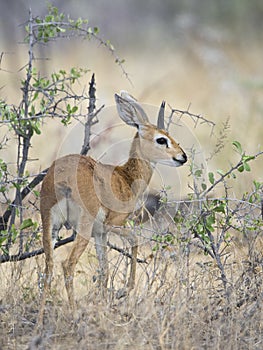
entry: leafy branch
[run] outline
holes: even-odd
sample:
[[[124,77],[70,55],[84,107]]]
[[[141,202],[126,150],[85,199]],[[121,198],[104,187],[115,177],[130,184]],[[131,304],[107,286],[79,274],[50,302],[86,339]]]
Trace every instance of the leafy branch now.
[[[119,59],[113,47],[109,41],[103,41],[98,35],[98,27],[92,28],[88,26],[88,21],[80,19],[74,20],[58,12],[57,8],[49,5],[47,15],[42,18],[34,16],[29,11],[29,19],[25,26],[26,34],[25,41],[28,46],[28,58],[27,63],[24,67],[25,77],[21,82],[21,88],[22,92],[21,101],[18,105],[9,104],[0,99],[0,127],[8,126],[9,130],[17,139],[16,174],[13,176],[8,163],[0,158],[0,193],[2,201],[7,208],[0,218],[0,247],[4,254],[2,258],[8,260],[10,249],[19,239],[17,258],[25,253],[29,254],[29,250],[38,238],[39,224],[25,217],[26,206],[23,201],[30,194],[34,196],[36,202],[40,194],[35,189],[45,176],[47,169],[35,176],[33,180],[29,181],[30,176],[27,170],[27,164],[29,160],[29,154],[33,138],[41,134],[43,120],[48,118],[53,119],[58,117],[65,126],[69,125],[72,119],[84,120],[85,136],[81,153],[86,154],[90,147],[91,127],[98,122],[97,117],[103,106],[96,110],[95,81],[95,74],[92,77],[88,94],[84,91],[80,94],[76,93],[76,84],[88,73],[87,69],[73,67],[68,71],[61,69],[57,72],[53,72],[49,77],[42,76],[35,66],[35,51],[37,45],[45,45],[60,38],[79,37],[96,40],[114,55],[115,61],[126,75],[123,65],[124,61]],[[27,229],[35,229],[30,238],[25,240]],[[8,145],[8,137],[1,141],[0,148]],[[83,106],[88,106],[88,114]],[[14,198],[12,201],[13,191]]]
[[[132,85],[132,82],[127,72],[124,67],[125,60],[120,58],[110,40],[105,40],[100,37],[98,27],[92,27],[88,25],[89,20],[80,18],[75,20],[71,19],[69,15],[67,16],[63,13],[59,13],[57,8],[49,4],[48,7],[48,14],[43,18],[37,17],[33,19],[30,14],[30,19],[26,26],[26,30],[28,34],[25,41],[32,42],[32,45],[41,43],[45,44],[58,38],[64,38],[77,37],[85,39],[93,39],[111,53],[116,64],[120,67],[123,74]]]
[[[168,231],[162,231],[153,236],[155,243],[152,249],[157,252],[161,250],[172,250],[174,246],[179,244],[183,247],[183,251],[189,252],[192,246],[199,248],[214,261],[220,272],[220,280],[222,281],[225,299],[229,302],[233,291],[233,287],[229,281],[229,277],[226,272],[226,264],[231,254],[229,248],[233,240],[235,233],[241,233],[246,236],[251,240],[249,233],[253,232],[252,240],[262,231],[263,223],[263,184],[255,180],[253,182],[253,191],[250,193],[244,193],[242,199],[231,199],[228,193],[228,186],[227,182],[228,178],[237,179],[237,172],[241,173],[251,170],[250,163],[263,155],[263,150],[253,155],[247,155],[238,141],[232,143],[234,150],[239,154],[239,160],[226,171],[218,170],[217,173],[219,175],[218,179],[213,172],[208,172],[208,178],[206,179],[203,173],[205,168],[201,165],[199,168],[191,164],[190,169],[191,178],[194,183],[190,188],[194,191],[189,194],[189,198],[181,201],[173,201],[163,200],[163,206],[168,206],[168,213],[175,211],[174,215],[171,214],[172,220]],[[223,184],[225,192],[224,196],[220,198],[211,198],[211,192]],[[195,184],[195,177],[202,178],[202,192]],[[208,181],[211,186],[206,186]]]
[[[233,178],[236,178],[235,171],[237,170],[240,172],[247,171],[251,171],[250,166],[248,163],[253,160],[254,160],[263,154],[263,150],[254,155],[246,155],[242,148],[241,144],[237,141],[233,141],[232,143],[236,150],[240,156],[240,160],[228,170],[229,171],[224,172],[221,170],[217,170],[217,172],[220,176],[216,181],[214,173],[210,172],[209,173],[208,175],[211,186],[201,193],[201,197],[205,197],[206,196],[220,183],[224,182],[225,179],[230,177],[231,174]]]

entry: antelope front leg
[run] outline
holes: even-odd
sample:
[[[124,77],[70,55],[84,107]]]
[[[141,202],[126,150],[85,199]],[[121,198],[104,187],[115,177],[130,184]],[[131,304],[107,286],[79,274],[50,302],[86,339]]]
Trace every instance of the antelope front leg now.
[[[132,252],[131,265],[130,274],[128,282],[128,287],[129,289],[133,289],[135,285],[136,271],[137,256],[138,252],[138,244],[137,239],[136,239],[129,243],[132,245]]]
[[[43,290],[41,294],[41,298],[40,303],[37,320],[35,330],[37,333],[43,328],[43,324],[45,307],[47,295],[50,291],[50,282],[47,277],[47,272],[46,272],[45,271],[44,280],[44,285]],[[47,268],[46,270],[47,271]]]
[[[99,262],[99,270],[100,268],[99,275],[99,287],[102,291],[102,295],[106,295],[105,294],[107,287],[109,274],[108,269],[107,245],[107,235],[106,231],[103,231],[99,232],[94,232],[94,236],[95,242],[96,251]]]
[[[115,233],[119,236],[123,237],[128,241],[131,246],[131,253],[132,257],[131,258],[131,262],[130,273],[127,285],[129,290],[133,289],[135,285],[136,271],[137,258],[138,250],[138,239],[136,235],[136,232],[132,232],[132,230],[128,228],[120,228],[114,227],[111,232]]]
[[[126,229],[125,235],[131,246],[131,253],[132,257],[131,258],[131,262],[130,273],[128,281],[128,288],[129,290],[133,289],[135,285],[136,271],[137,258],[138,250],[138,240],[136,234],[136,233],[129,231],[131,230]]]
[[[74,242],[71,250],[68,257],[62,264],[64,272],[65,285],[66,287],[69,303],[74,316],[75,313],[75,306],[74,293],[73,282],[74,272],[77,262],[87,246],[89,242],[89,240],[81,235],[82,234],[78,233]]]

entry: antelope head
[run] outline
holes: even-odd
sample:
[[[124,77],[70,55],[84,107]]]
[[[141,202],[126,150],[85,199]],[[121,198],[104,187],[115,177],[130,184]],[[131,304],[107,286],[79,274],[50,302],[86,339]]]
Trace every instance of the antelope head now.
[[[115,94],[115,98],[119,115],[122,120],[127,124],[137,128],[138,134],[139,149],[140,151],[139,157],[148,161],[153,164],[158,163],[174,167],[178,167],[183,165],[187,161],[187,157],[185,153],[178,143],[171,137],[165,129],[164,119],[165,105],[164,100],[161,104],[158,115],[157,126],[150,123],[146,114],[141,105],[137,101],[137,100],[126,92],[121,92],[121,95]],[[137,151],[138,153],[138,146]]]

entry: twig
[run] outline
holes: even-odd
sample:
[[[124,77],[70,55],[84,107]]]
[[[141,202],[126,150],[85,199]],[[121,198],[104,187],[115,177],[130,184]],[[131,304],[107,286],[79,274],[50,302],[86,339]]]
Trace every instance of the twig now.
[[[1,255],[0,258],[0,263],[11,262],[17,261],[21,261],[26,259],[40,255],[44,253],[44,249],[42,248],[39,249],[34,251],[13,255]],[[70,242],[73,242],[75,238],[73,234],[72,236],[66,238],[62,240],[57,241],[54,248],[55,249]]]
[[[122,255],[127,257],[131,259],[134,257],[127,252],[121,248],[118,247],[114,245],[109,242],[107,242],[107,246],[121,253]],[[139,263],[143,263],[147,264],[147,261],[145,259],[141,259],[137,258],[137,262]]]
[[[0,263],[11,262],[20,261],[40,255],[44,253],[44,249],[40,247],[40,249],[33,251],[20,254],[10,255],[0,255]],[[60,240],[55,243],[55,245],[54,249],[56,249],[75,240],[75,236],[74,234],[69,237]],[[107,246],[111,249],[115,250],[122,254],[130,259],[134,258],[129,254],[129,253],[122,249],[114,245],[113,245],[109,242],[107,242]],[[141,259],[137,258],[137,262],[140,263],[147,263],[146,259]]]
[[[192,112],[189,112],[190,107],[190,103],[187,109],[188,110],[173,109],[169,104],[170,110],[171,108],[171,113],[168,119],[167,128],[168,130],[169,128],[169,127],[172,122],[173,115],[176,113],[180,114],[179,118],[180,120],[182,116],[185,115],[189,116],[194,122],[195,123],[195,127],[197,126],[198,122],[205,123],[211,126],[212,130],[211,131],[211,135],[213,134],[213,130],[216,124],[212,121],[205,118],[201,115],[190,113]]]

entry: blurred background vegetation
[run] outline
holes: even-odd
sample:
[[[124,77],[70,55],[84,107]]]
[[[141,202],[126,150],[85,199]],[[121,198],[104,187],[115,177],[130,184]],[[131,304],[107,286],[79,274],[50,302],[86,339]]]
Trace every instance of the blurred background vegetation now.
[[[260,149],[263,133],[262,123],[263,115],[263,62],[262,58],[263,16],[263,2],[259,0],[248,1],[244,0],[182,0],[178,1],[172,0],[139,0],[117,1],[98,0],[94,1],[80,0],[68,1],[58,0],[51,3],[71,18],[88,18],[90,26],[98,26],[102,37],[111,41],[120,57],[125,59],[125,68],[129,75],[133,85],[125,78],[109,53],[98,46],[96,42],[91,43],[77,39],[57,41],[46,46],[40,46],[37,58],[42,58],[36,62],[43,74],[74,66],[85,67],[96,73],[98,91],[97,96],[102,104],[114,105],[113,93],[125,88],[140,100],[151,105],[158,105],[163,98],[174,108],[185,109],[191,104],[191,112],[203,115],[217,124],[214,137],[210,137],[210,130],[204,126],[192,131],[205,154],[204,158],[208,158],[213,152],[225,122],[229,118],[229,127],[225,141],[225,150],[208,164],[212,169],[225,168],[235,159],[231,144],[234,139],[240,141],[247,153],[255,153]],[[46,13],[47,3],[40,0],[9,0],[8,2],[1,0],[0,29],[0,51],[4,53],[2,57],[0,76],[1,98],[13,103],[20,97],[19,72],[26,62],[27,48],[22,42],[24,35],[23,24],[27,21],[30,7],[34,16],[42,16]],[[37,158],[44,148],[41,167],[49,165],[66,132],[61,125],[55,128],[53,124],[48,134],[50,138],[49,151],[45,148],[47,133],[39,138],[34,151]],[[258,161],[252,168],[252,174],[247,175],[252,179],[262,180],[262,173]],[[184,138],[179,129],[173,132],[183,145]],[[246,181],[239,184],[242,190]]]
[[[262,31],[263,3],[259,0],[248,1],[244,0],[174,0],[165,0],[161,2],[157,0],[117,0],[110,2],[103,0],[90,1],[80,0],[75,1],[54,0],[52,4],[65,12],[77,17],[88,17],[93,23],[97,25],[120,45],[128,47],[132,44],[145,44],[145,38],[168,39],[180,39],[183,30],[188,35],[187,31],[191,28],[194,33],[203,29],[223,31],[228,30],[228,36],[242,41],[251,38],[260,38]],[[45,14],[47,2],[43,1],[22,0],[18,1],[14,0],[7,1],[1,0],[1,40],[5,45],[18,39],[20,30],[18,25],[26,21],[30,7],[35,14]]]

